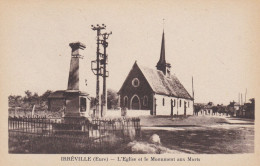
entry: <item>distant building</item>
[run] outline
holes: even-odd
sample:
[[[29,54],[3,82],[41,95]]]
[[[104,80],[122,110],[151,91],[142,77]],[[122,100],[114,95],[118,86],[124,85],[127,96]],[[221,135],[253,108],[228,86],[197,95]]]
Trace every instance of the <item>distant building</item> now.
[[[214,113],[213,109],[214,105],[213,102],[210,102],[206,104],[204,103],[196,103],[194,104],[195,108],[196,112],[195,110],[195,115],[213,115]]]
[[[254,119],[255,117],[255,100],[253,97],[251,100],[250,98],[250,103],[244,103],[244,109],[246,110],[245,115],[246,118],[249,118]]]
[[[229,102],[231,103],[227,106],[230,108],[232,108],[232,116],[237,116],[241,113],[239,113],[240,105],[238,102],[232,101],[234,102]]]
[[[239,103],[232,101],[234,102],[230,102],[229,107],[233,108],[234,112],[232,115],[232,116],[244,118],[249,118],[254,119],[255,117],[255,100],[253,97],[251,100],[250,98],[250,103],[245,103],[242,105],[239,104]]]
[[[176,76],[171,74],[171,65],[168,63],[166,63],[165,54],[165,46],[164,33],[163,31],[162,40],[160,58],[156,66],[156,69],[152,69],[138,65],[136,61],[133,66],[123,84],[118,93],[120,97],[120,106],[125,107],[131,110],[150,110],[150,115],[193,115],[193,99],[181,83]]]
[[[57,112],[63,109],[66,105],[66,103],[65,90],[60,90],[56,91],[52,93],[48,96],[48,107],[49,111],[56,112]]]

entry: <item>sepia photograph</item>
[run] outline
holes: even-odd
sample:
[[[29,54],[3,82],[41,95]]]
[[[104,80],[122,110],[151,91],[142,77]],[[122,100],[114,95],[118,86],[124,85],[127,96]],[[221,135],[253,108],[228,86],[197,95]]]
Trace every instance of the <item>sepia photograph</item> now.
[[[1,107],[2,111],[1,122],[1,141],[4,147],[1,151],[7,158],[0,161],[6,165],[16,165],[25,157],[36,163],[37,156],[43,157],[51,165],[99,164],[135,162],[139,164],[170,164],[205,165],[215,161],[221,160],[222,165],[242,164],[257,165],[258,141],[256,100],[259,89],[259,76],[260,5],[259,1],[211,0],[165,1],[146,0],[138,1],[68,0],[62,1],[58,0],[50,1],[34,0],[8,1],[0,2],[1,68]],[[223,160],[215,158],[211,161],[206,159],[217,155],[223,156]],[[226,163],[228,156],[232,159]]]

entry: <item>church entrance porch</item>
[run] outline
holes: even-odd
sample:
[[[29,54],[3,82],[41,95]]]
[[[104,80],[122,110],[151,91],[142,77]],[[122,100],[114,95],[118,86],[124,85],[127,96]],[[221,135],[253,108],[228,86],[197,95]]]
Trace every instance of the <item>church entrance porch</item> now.
[[[135,95],[131,98],[130,105],[130,109],[135,110],[140,110],[141,109],[140,106],[141,108],[140,102],[140,98],[136,95]]]

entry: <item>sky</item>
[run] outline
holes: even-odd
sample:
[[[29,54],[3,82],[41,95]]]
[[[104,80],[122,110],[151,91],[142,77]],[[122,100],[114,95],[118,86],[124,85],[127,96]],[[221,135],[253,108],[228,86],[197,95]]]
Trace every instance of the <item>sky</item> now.
[[[86,48],[82,53],[85,58],[81,60],[80,73],[80,79],[83,90],[88,92],[91,96],[95,96],[96,84],[96,78],[91,71],[90,62],[96,58],[96,31],[91,30],[91,25],[104,24],[108,27],[104,32],[112,31],[112,35],[108,38],[109,45],[107,49],[109,74],[108,83],[108,88],[118,91],[123,83],[135,61],[141,65],[154,68],[159,58],[163,28],[165,33],[166,61],[172,65],[172,71],[179,79],[191,95],[192,93],[192,76],[194,81],[195,102],[204,103],[211,101],[216,104],[227,104],[231,101],[238,101],[238,94],[242,92],[245,101],[245,93],[247,89],[247,99],[257,97],[256,89],[259,83],[258,75],[259,69],[257,61],[259,54],[259,6],[255,1],[204,1],[200,0],[174,1],[112,1],[108,2],[102,1],[57,1],[30,1],[26,3],[10,1],[1,5],[1,26],[0,30],[1,38],[0,44],[1,56],[1,79],[1,90],[7,94],[22,95],[27,90],[41,94],[47,90],[63,90],[67,88],[71,50],[69,43],[79,41],[85,44]],[[87,78],[87,87],[83,81]]]

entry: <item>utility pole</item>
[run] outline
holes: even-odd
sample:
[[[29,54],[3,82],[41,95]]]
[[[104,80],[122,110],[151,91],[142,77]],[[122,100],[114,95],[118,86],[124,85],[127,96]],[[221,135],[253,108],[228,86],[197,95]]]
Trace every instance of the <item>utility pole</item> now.
[[[238,93],[238,102],[240,106],[240,93]]]
[[[194,101],[194,88],[193,79],[193,75],[192,77],[192,93],[193,97],[192,95],[193,99]]]
[[[195,101],[194,96],[194,90],[193,79],[193,75],[192,78],[192,90],[193,104],[193,113],[195,113],[194,102]]]
[[[243,105],[243,97],[241,92],[241,105]]]
[[[95,25],[97,26],[91,25],[92,30],[97,31],[97,47],[96,56],[96,60],[91,62],[91,68],[93,73],[97,76],[96,89],[96,97],[95,101],[96,109],[95,116],[98,116],[98,118],[100,114],[99,110],[100,112],[100,97],[99,92],[100,94],[99,89],[99,77],[101,73],[100,72],[100,54],[99,45],[101,44],[100,41],[101,30],[105,29],[106,27],[103,23],[101,26],[99,24]],[[93,64],[96,63],[96,68],[93,67]]]
[[[246,87],[245,98],[245,104],[246,102],[246,97],[247,93],[247,89]]]
[[[109,73],[106,68],[107,62],[107,58],[106,49],[108,46],[108,42],[106,41],[112,33],[112,32],[108,33],[103,33],[102,36],[103,40],[101,40],[101,44],[103,45],[104,50],[103,59],[101,59],[101,62],[100,60],[103,70],[102,76],[103,78],[103,93],[101,109],[101,114],[102,118],[106,113],[107,109],[107,103],[106,99],[107,101],[106,84],[106,77],[110,76],[109,75]]]

